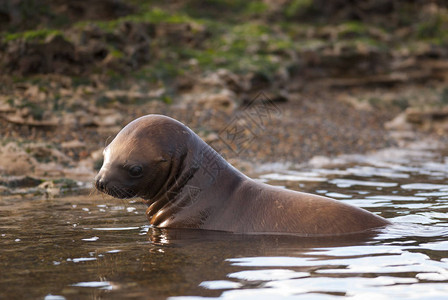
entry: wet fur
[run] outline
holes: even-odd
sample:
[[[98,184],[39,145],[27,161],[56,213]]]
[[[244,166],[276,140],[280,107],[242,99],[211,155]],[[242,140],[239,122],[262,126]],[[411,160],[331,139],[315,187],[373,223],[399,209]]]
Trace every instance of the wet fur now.
[[[185,125],[168,117],[157,115],[148,115],[132,122],[121,131],[108,147],[107,158],[96,179],[96,185],[99,190],[118,198],[127,198],[133,195],[141,197],[148,206],[146,213],[148,219],[152,225],[160,227],[209,229],[241,233],[288,233],[306,236],[335,235],[361,232],[387,225],[388,221],[365,210],[329,198],[279,188],[257,182],[244,175],[229,164]],[[145,166],[145,173],[142,179],[131,178],[126,172],[126,164],[137,162]],[[213,179],[206,175],[211,171],[210,161],[205,165],[211,154],[212,163],[224,168],[215,172]],[[193,194],[187,186],[194,188]]]

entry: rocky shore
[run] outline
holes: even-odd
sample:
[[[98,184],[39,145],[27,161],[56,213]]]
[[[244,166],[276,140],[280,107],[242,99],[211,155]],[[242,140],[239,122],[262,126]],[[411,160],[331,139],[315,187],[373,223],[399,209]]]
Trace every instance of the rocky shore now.
[[[160,7],[150,4],[140,7],[141,13],[136,14],[136,8],[126,5],[118,9],[111,4],[109,15],[79,15],[70,23],[57,29],[51,28],[51,19],[44,29],[30,31],[26,24],[11,17],[9,23],[1,23],[0,66],[4,71],[0,78],[0,196],[11,198],[54,196],[91,190],[91,183],[102,162],[102,150],[120,129],[130,121],[140,116],[153,113],[168,115],[186,124],[234,165],[249,174],[256,173],[257,166],[270,162],[302,164],[317,156],[333,156],[349,153],[361,153],[394,146],[400,147],[423,138],[437,141],[447,149],[448,116],[448,54],[445,37],[447,9],[441,4],[405,6],[408,1],[398,1],[396,9],[390,12],[392,28],[388,32],[381,16],[380,4],[363,5],[360,9],[370,13],[369,17],[356,16],[360,11],[344,6],[337,20],[328,20],[329,11],[316,11],[321,1],[310,1],[308,14],[316,14],[327,22],[311,23],[303,17],[304,11],[292,8],[290,0],[280,5],[260,0],[260,7],[248,6],[238,12],[244,20],[242,24],[220,17],[206,19],[198,7],[193,11],[185,6],[188,1],[180,1],[178,6]],[[397,18],[397,11],[406,6],[418,20],[418,26]],[[48,7],[71,15],[71,6],[52,6]],[[12,23],[23,25],[22,31],[11,32]],[[8,13],[16,13],[10,6]]]

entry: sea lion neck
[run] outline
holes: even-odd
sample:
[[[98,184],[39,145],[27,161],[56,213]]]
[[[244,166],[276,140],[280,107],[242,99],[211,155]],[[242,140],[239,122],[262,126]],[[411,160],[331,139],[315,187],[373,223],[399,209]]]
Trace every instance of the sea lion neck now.
[[[214,149],[201,140],[195,134],[194,145],[189,145],[186,155],[181,158],[178,171],[175,176],[174,183],[164,193],[160,193],[160,197],[151,204],[147,209],[146,214],[151,224],[157,226],[165,226],[169,223],[182,223],[184,227],[195,228],[197,227],[198,220],[192,220],[191,217],[184,217],[184,215],[189,215],[196,210],[201,217],[201,223],[205,223],[211,212],[217,210],[226,205],[225,197],[216,198],[214,194],[216,192],[215,187],[218,182],[226,183],[229,193],[240,184],[245,176],[228,164]],[[185,214],[188,210],[190,213]],[[172,170],[172,174],[176,173]]]
[[[175,199],[177,195],[183,187],[190,180],[197,170],[199,168],[192,166],[188,166],[185,161],[194,159],[197,155],[197,149],[188,149],[188,147],[179,147],[171,149],[168,170],[163,174],[165,184],[155,191],[153,195],[147,198],[143,197],[145,201],[144,201],[149,207],[146,213],[149,219]],[[186,144],[191,144],[187,141],[192,139],[187,139]]]

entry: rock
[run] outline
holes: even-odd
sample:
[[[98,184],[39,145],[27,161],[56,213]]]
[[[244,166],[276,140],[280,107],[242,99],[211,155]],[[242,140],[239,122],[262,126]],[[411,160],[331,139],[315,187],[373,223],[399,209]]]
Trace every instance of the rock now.
[[[3,62],[10,73],[17,73],[21,75],[27,75],[39,73],[66,73],[73,74],[74,68],[73,64],[75,57],[75,49],[74,45],[66,40],[60,35],[56,35],[54,36],[50,36],[43,42],[38,42],[19,40],[13,41],[7,44],[6,54]]]
[[[429,121],[441,121],[448,120],[448,107],[443,107],[445,108],[431,108],[427,109],[409,108],[406,111],[406,120],[411,123],[420,124],[422,124]]]
[[[85,68],[89,69],[88,64],[92,64],[99,63],[103,62],[108,55],[109,54],[109,50],[107,45],[104,41],[95,39],[89,39],[83,44],[77,46],[76,53],[76,59],[81,65],[85,66]]]
[[[57,27],[61,24],[61,20],[75,23],[84,20],[110,20],[116,18],[122,17],[135,11],[135,8],[122,0],[99,0],[95,1],[83,0],[64,0],[40,1],[38,8],[33,0],[5,0],[0,2],[0,10],[1,14],[0,23],[0,31],[6,31],[13,28],[17,31],[22,31],[37,27],[46,28],[52,28]]]
[[[91,153],[91,158],[93,161],[102,160],[103,158],[103,150],[105,149],[99,149]]]
[[[32,174],[38,164],[37,160],[27,153],[25,152],[23,148],[19,147],[16,143],[11,142],[3,146],[0,147],[0,161],[2,162],[0,165],[0,174],[7,175],[18,176]]]
[[[96,173],[93,168],[93,163],[89,161],[84,160],[79,163],[77,167],[71,168],[66,168],[63,173],[65,177],[77,180],[84,181],[92,181],[96,174]]]
[[[426,70],[419,70],[411,72],[395,72],[387,74],[370,75],[357,77],[340,77],[328,78],[320,80],[314,83],[320,86],[341,88],[345,88],[365,86],[372,86],[381,85],[390,86],[401,83],[412,82],[423,82],[431,77],[430,71]]]
[[[86,127],[93,126],[97,126],[97,124],[93,121],[94,115],[92,114],[82,110],[79,110],[74,113],[74,114],[76,121],[76,123],[80,125],[81,126]]]
[[[30,85],[28,89],[25,91],[24,96],[31,98],[35,100],[41,101],[45,100],[46,96],[46,94],[40,91],[39,86],[37,85]]]
[[[217,133],[213,132],[211,132],[207,133],[201,134],[201,138],[207,143],[210,144],[219,140],[219,137]]]
[[[92,124],[96,126],[105,127],[115,126],[119,124],[123,121],[123,115],[119,113],[115,113],[111,114],[102,116],[94,116],[92,120]]]
[[[143,100],[147,100],[156,98],[160,98],[166,92],[165,88],[158,88],[160,89],[155,89],[145,93],[146,92],[123,90],[111,90],[104,92],[104,96],[109,98],[112,99],[128,99],[134,102],[140,102]]]
[[[177,81],[176,82],[177,86],[177,90],[180,92],[184,92],[189,91],[193,88],[196,83],[196,79],[191,76],[185,75],[180,77],[179,77]]]
[[[118,35],[124,38],[124,44],[122,45],[120,50],[124,53],[126,62],[131,65],[135,70],[141,64],[148,62],[150,58],[150,41],[153,34],[154,28],[153,24],[141,23],[123,22],[117,31],[119,31]]]
[[[385,129],[404,131],[408,131],[417,129],[430,130],[434,131],[441,134],[448,131],[448,107],[438,108],[426,108],[410,107],[404,112],[400,114],[391,121],[385,124]]]
[[[79,124],[76,117],[73,113],[65,113],[61,119],[61,124],[59,125],[62,125],[68,128],[74,128],[78,126]]]
[[[101,19],[106,20],[124,16],[134,11],[133,7],[127,4],[126,1],[116,0],[100,0],[96,1],[82,0],[67,0],[63,1],[50,1],[51,8],[60,15],[64,15],[73,20],[96,20]]]
[[[403,112],[395,117],[394,119],[386,123],[385,124],[385,128],[389,130],[393,130],[406,131],[412,130],[412,125],[407,122],[407,117],[405,112]]]
[[[448,106],[441,108],[430,108],[424,109],[412,108],[408,108],[405,113],[406,115],[406,121],[416,126],[418,126],[426,130],[436,130],[437,132],[441,132],[448,131]]]
[[[37,186],[42,183],[42,180],[30,176],[24,175],[26,176],[14,176],[3,179],[0,176],[0,184],[9,188],[24,188],[33,187]]]
[[[250,90],[255,91],[268,90],[271,84],[271,79],[263,73],[259,72],[254,72],[256,73],[250,73],[247,78],[248,82],[248,86]]]
[[[17,110],[10,105],[12,104],[7,103],[7,101],[6,96],[0,96],[0,113],[13,113]]]
[[[204,92],[200,93],[193,93],[184,95],[182,103],[187,106],[194,103],[203,109],[208,110],[220,111],[231,112],[235,110],[236,106],[236,94],[232,91],[228,89],[222,89],[217,93]]]
[[[73,149],[84,148],[86,147],[85,143],[82,142],[78,140],[74,140],[67,142],[63,142],[61,145],[62,148],[67,149]]]
[[[195,85],[194,89],[196,90],[200,89],[217,88],[224,88],[229,89],[234,92],[240,92],[249,90],[250,86],[248,81],[247,76],[236,75],[236,74],[226,69],[219,69],[214,72],[209,72],[203,75]]]
[[[10,194],[10,189],[2,185],[0,185],[0,195],[6,195]]]
[[[27,144],[25,150],[29,154],[39,162],[45,164],[52,162],[68,166],[68,165],[72,164],[72,160],[66,155],[54,147],[53,145],[44,143],[30,143],[32,144]]]
[[[60,195],[61,193],[61,187],[57,186],[53,181],[46,181],[44,182],[37,187],[42,190],[43,190],[46,196],[50,199]]]
[[[156,26],[155,31],[155,36],[159,41],[165,45],[173,46],[174,45],[183,46],[187,45],[191,47],[198,47],[210,36],[210,32],[206,28],[204,25],[192,22],[188,23],[161,23]]]
[[[79,29],[73,29],[66,32],[48,36],[45,41],[21,38],[6,42],[0,49],[0,66],[4,67],[8,73],[22,75],[55,73],[56,74],[78,75],[89,73],[96,68],[105,66],[118,72],[128,71],[137,68],[150,60],[150,41],[154,33],[153,24],[137,22],[123,21],[114,32],[106,32],[95,26],[89,26]]]
[[[368,101],[362,101],[362,100],[347,93],[346,95],[345,93],[341,95],[338,95],[337,100],[343,102],[347,103],[356,109],[359,110],[371,111],[372,109],[372,107]]]
[[[6,116],[5,118],[8,122],[19,125],[24,125],[43,128],[46,127],[54,127],[58,126],[59,123],[60,125],[60,121],[58,118],[51,116],[47,119],[43,120],[36,120],[31,116],[23,117],[19,115],[13,115],[11,116]]]
[[[242,76],[238,75],[235,74],[226,69],[219,69],[216,73],[223,86],[228,88],[233,91],[239,93],[237,92],[247,91],[250,87],[247,80]]]
[[[256,91],[258,92],[252,93],[243,98],[242,104],[245,105],[251,105],[252,103],[261,101],[262,102],[266,102],[271,104],[276,103],[284,103],[288,101],[289,97],[288,93],[285,91],[270,91],[262,92]]]

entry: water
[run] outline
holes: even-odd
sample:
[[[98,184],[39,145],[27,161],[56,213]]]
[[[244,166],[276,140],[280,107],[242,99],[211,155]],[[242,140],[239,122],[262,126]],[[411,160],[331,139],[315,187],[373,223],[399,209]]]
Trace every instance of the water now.
[[[191,230],[162,230],[148,227],[144,214],[145,207],[141,203],[117,200],[97,195],[47,200],[13,199],[3,198],[0,203],[0,299],[167,299],[198,299],[219,297],[225,299],[339,299],[343,298],[364,299],[447,299],[448,292],[448,155],[440,150],[410,149],[404,150],[389,150],[366,156],[349,156],[330,161],[326,159],[315,159],[305,168],[264,173],[258,179],[273,184],[332,197],[344,202],[362,207],[395,223],[384,230],[361,235],[328,238],[302,238],[290,236],[237,235],[225,233]]]

